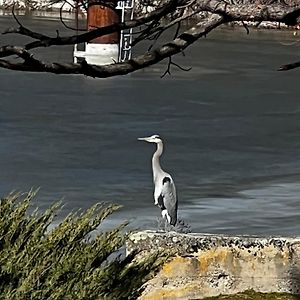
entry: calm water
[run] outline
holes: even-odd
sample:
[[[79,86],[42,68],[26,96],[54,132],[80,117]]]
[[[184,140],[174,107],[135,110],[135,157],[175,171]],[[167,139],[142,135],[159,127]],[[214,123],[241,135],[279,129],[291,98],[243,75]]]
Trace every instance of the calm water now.
[[[70,211],[79,208],[86,208],[99,201],[115,202],[124,205],[123,209],[112,217],[109,222],[114,225],[125,219],[131,220],[131,227],[143,229],[156,228],[156,221],[159,211],[153,204],[152,192],[151,157],[155,145],[138,142],[137,137],[158,133],[165,138],[166,145],[162,163],[163,167],[172,174],[177,186],[180,204],[179,215],[190,224],[194,232],[241,234],[271,234],[300,235],[300,127],[299,70],[283,73],[275,71],[279,65],[299,59],[299,44],[285,46],[294,40],[291,32],[267,31],[258,32],[253,30],[249,36],[241,29],[234,30],[226,29],[215,33],[200,41],[186,52],[186,57],[179,56],[174,60],[184,66],[193,68],[190,72],[174,71],[172,77],[160,78],[165,69],[165,63],[124,77],[100,80],[76,76],[64,76],[24,73],[0,70],[0,194],[4,195],[13,190],[26,191],[32,187],[41,187],[37,201],[38,207],[45,208],[55,201],[63,198],[64,206],[60,218]],[[55,34],[57,23],[52,21],[25,19],[25,25]],[[52,57],[58,60],[68,60],[71,56],[71,47],[62,47]],[[12,23],[8,17],[1,17],[0,22],[1,31]],[[1,45],[17,39],[12,36],[1,36]],[[42,49],[42,58],[49,54],[49,49]],[[18,38],[21,43],[25,38]]]

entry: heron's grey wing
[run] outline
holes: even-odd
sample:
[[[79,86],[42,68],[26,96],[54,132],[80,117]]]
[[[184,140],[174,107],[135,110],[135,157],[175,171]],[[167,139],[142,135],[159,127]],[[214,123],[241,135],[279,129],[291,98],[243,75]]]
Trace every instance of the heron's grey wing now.
[[[164,208],[166,209],[171,219],[170,223],[171,225],[175,225],[177,221],[177,200],[176,189],[173,181],[171,177],[170,176],[166,176],[163,178],[162,187],[161,197],[160,202],[162,199]]]

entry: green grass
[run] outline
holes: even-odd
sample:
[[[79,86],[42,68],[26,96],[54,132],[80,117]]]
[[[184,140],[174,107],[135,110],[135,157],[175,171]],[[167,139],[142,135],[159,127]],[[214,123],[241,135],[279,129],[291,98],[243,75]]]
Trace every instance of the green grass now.
[[[69,215],[57,226],[53,230],[48,229],[59,209],[61,204],[55,204],[41,214],[36,210],[31,213],[32,201],[37,193],[31,192],[24,194],[13,193],[0,200],[0,299],[50,299],[136,299],[141,291],[141,287],[157,271],[166,258],[165,253],[157,253],[135,260],[137,252],[122,258],[116,254],[124,246],[126,239],[124,232],[125,223],[110,231],[106,232],[97,231],[96,237],[92,239],[90,235],[102,222],[106,218],[120,207],[116,205],[110,205],[98,204],[81,213],[73,213]]]

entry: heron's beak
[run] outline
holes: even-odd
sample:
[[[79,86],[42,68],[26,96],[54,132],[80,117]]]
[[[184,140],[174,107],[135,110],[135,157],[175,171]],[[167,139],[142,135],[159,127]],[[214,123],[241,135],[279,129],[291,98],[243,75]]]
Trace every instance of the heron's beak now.
[[[142,138],[138,138],[138,140],[142,141],[146,141],[149,142],[149,137],[140,137]]]

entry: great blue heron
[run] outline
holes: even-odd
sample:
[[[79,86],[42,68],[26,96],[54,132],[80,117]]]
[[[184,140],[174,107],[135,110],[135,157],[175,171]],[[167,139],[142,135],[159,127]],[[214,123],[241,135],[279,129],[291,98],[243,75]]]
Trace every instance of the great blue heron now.
[[[175,225],[177,221],[177,209],[178,205],[175,185],[171,175],[164,171],[162,169],[160,165],[160,157],[163,151],[163,144],[162,140],[159,135],[153,135],[149,137],[139,138],[137,139],[151,143],[156,143],[157,148],[153,155],[152,160],[152,165],[154,188],[154,204],[160,206],[161,210],[162,217],[167,219],[168,223],[172,225]]]

